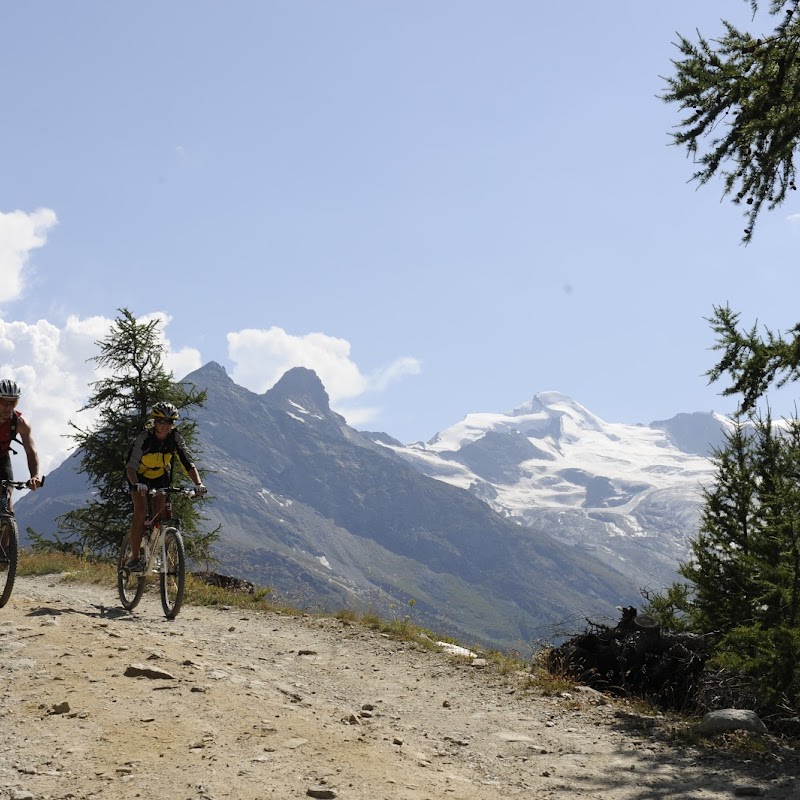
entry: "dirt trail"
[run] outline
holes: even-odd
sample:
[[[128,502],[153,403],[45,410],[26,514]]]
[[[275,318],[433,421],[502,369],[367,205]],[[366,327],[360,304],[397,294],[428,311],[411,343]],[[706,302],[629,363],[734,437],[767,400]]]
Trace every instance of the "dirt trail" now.
[[[186,606],[174,623],[164,620],[157,594],[148,593],[133,615],[119,609],[114,592],[100,587],[62,583],[59,578],[19,578],[10,603],[0,611],[0,799],[37,800],[48,798],[121,798],[208,800],[311,797],[350,800],[486,800],[507,797],[722,800],[753,790],[775,800],[799,797],[798,763],[786,759],[743,763],[706,751],[672,744],[665,723],[634,714],[588,690],[555,699],[524,689],[524,675],[501,676],[443,653],[431,652],[334,620]]]

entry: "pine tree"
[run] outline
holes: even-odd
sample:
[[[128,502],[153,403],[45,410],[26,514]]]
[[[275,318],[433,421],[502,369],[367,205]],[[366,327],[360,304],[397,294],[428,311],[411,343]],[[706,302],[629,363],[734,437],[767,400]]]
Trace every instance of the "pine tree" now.
[[[723,180],[723,196],[732,196],[734,204],[746,204],[747,225],[742,238],[745,243],[751,240],[757,219],[763,207],[773,209],[785,201],[788,192],[796,190],[794,156],[800,142],[800,95],[796,92],[800,81],[800,11],[796,0],[770,0],[769,13],[779,18],[772,34],[762,38],[740,30],[723,20],[724,34],[716,42],[698,34],[697,44],[680,35],[678,45],[682,58],[673,61],[675,75],[666,79],[667,89],[662,100],[677,103],[685,114],[672,137],[675,144],[683,146],[699,166],[692,179],[703,185],[719,174]],[[749,0],[754,17],[758,10],[758,0]]]
[[[95,490],[86,506],[72,510],[58,518],[59,526],[67,539],[76,538],[84,551],[94,555],[115,555],[120,542],[130,526],[131,504],[125,473],[127,455],[134,438],[147,424],[150,406],[159,401],[170,401],[181,411],[180,431],[194,455],[198,456],[196,424],[185,416],[186,411],[203,405],[206,394],[193,386],[176,383],[163,366],[161,337],[158,320],[138,321],[128,309],[120,309],[108,335],[97,344],[101,352],[90,360],[111,374],[93,383],[93,392],[83,410],[92,409],[98,412],[98,420],[93,428],[85,429],[72,422],[72,438],[79,448],[81,459],[80,471],[87,475]],[[218,531],[201,532],[202,516],[195,501],[176,495],[174,503],[183,531],[190,534],[186,542],[189,553],[196,558],[208,558],[211,545],[218,535]],[[177,466],[176,475],[182,470]]]
[[[755,513],[749,550],[740,559],[741,568],[747,572],[749,593],[745,611],[738,623],[729,627],[718,641],[717,664],[748,674],[766,701],[775,707],[791,694],[797,653],[792,654],[792,643],[796,638],[786,614],[785,594],[790,581],[785,558],[787,547],[791,548],[797,513],[797,496],[791,478],[793,446],[785,431],[785,425],[776,426],[768,414],[753,421],[752,479],[755,491]]]
[[[692,559],[679,567],[679,574],[692,584],[693,590],[690,612],[693,628],[719,636],[750,617],[754,589],[747,566],[755,530],[757,508],[755,487],[752,480],[753,442],[744,420],[735,418],[733,429],[727,433],[725,446],[715,451],[711,458],[716,468],[715,485],[703,490],[704,505],[698,537],[691,543]]]
[[[800,324],[792,330],[792,341],[768,330],[762,337],[757,330],[739,331],[739,316],[726,307],[718,307],[710,321],[717,336],[716,349],[723,352],[720,361],[708,374],[712,382],[726,375],[731,381],[722,394],[740,396],[740,407],[724,446],[712,456],[716,468],[715,483],[705,490],[700,532],[692,544],[692,559],[678,568],[687,583],[674,585],[665,592],[648,598],[649,608],[666,625],[710,635],[716,653],[710,663],[748,674],[768,706],[800,706],[800,420],[796,417],[775,423],[769,413],[757,417],[756,406],[770,388],[800,379]]]
[[[748,675],[764,704],[773,708],[800,704],[800,490],[797,479],[800,472],[800,421],[793,419],[776,426],[769,414],[762,418],[737,419],[723,446],[712,456],[717,470],[714,485],[704,491],[705,502],[699,535],[692,543],[692,559],[678,568],[688,584],[677,584],[651,601],[651,608],[667,623],[680,612],[681,627],[708,635],[714,653],[711,664]]]

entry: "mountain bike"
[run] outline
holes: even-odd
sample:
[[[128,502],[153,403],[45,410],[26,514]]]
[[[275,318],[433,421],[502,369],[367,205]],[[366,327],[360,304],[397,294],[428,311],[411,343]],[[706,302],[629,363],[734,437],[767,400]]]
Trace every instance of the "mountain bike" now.
[[[130,534],[126,534],[120,549],[118,561],[118,590],[121,603],[125,609],[131,611],[137,606],[146,588],[147,576],[155,573],[159,575],[162,608],[167,619],[174,619],[180,610],[184,597],[186,563],[185,546],[180,530],[180,521],[172,516],[172,496],[178,494],[195,496],[194,490],[190,488],[167,487],[160,489],[150,489],[147,494],[147,511],[141,545],[141,550],[146,565],[143,573],[132,573],[125,567],[132,557]],[[165,494],[164,508],[156,514],[152,514],[152,496]]]
[[[6,605],[11,595],[16,577],[18,558],[19,536],[17,523],[14,514],[8,510],[8,497],[6,489],[10,486],[19,490],[27,487],[27,482],[5,480],[0,480],[0,608]],[[44,486],[44,478],[42,478],[40,486]]]

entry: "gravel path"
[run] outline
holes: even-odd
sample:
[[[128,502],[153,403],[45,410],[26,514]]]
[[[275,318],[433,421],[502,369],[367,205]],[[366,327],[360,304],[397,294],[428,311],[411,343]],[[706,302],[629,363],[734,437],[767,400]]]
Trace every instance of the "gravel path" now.
[[[749,794],[781,800],[800,797],[798,762],[776,754],[766,761],[737,761],[710,750],[674,745],[665,721],[640,715],[589,690],[549,698],[528,687],[526,675],[501,676],[475,662],[425,650],[337,620],[186,606],[173,623],[163,618],[157,593],[148,593],[132,615],[119,608],[113,589],[64,583],[53,577],[19,577],[10,603],[0,611],[0,798],[18,800],[53,798],[121,798],[206,800],[311,797],[350,800],[484,800],[509,797],[617,800],[720,800]]]

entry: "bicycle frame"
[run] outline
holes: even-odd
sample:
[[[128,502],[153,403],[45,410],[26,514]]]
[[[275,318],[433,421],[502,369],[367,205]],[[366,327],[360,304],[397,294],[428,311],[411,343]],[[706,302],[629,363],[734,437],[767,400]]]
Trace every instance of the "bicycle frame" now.
[[[26,488],[27,482],[2,479],[0,483],[0,608],[6,605],[11,595],[15,580],[18,560],[19,542],[19,533],[15,515],[8,507],[10,493],[8,492],[9,487],[19,489]],[[42,477],[40,485],[44,485],[44,477]]]
[[[162,489],[149,489],[147,499],[147,516],[145,520],[141,544],[146,565],[145,574],[153,572],[163,572],[165,568],[165,556],[164,551],[165,538],[163,534],[164,528],[171,523],[175,523],[174,528],[179,529],[179,520],[172,519],[172,494],[176,494],[176,490]],[[153,515],[152,510],[152,498],[158,495],[165,495],[164,507]],[[160,563],[156,564],[156,557],[160,555]]]

